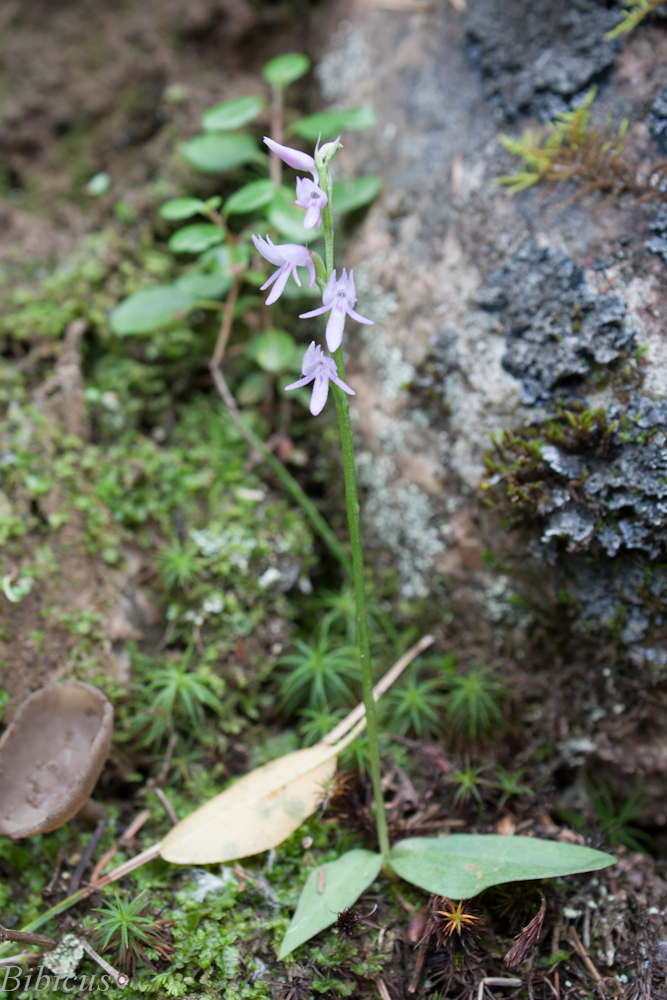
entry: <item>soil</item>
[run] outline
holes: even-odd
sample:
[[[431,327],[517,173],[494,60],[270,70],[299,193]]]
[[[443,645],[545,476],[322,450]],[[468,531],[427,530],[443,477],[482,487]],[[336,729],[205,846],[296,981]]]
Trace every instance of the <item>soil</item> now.
[[[665,543],[664,432],[645,441],[640,432],[664,427],[667,369],[664,211],[626,200],[564,203],[560,193],[511,200],[493,187],[493,178],[512,166],[496,142],[501,131],[536,123],[572,107],[593,82],[600,86],[599,113],[633,118],[628,147],[643,159],[655,158],[664,139],[664,70],[667,63],[667,32],[659,21],[639,30],[623,44],[602,39],[618,18],[618,6],[592,1],[470,0],[463,16],[454,4],[232,0],[142,0],[101,5],[93,0],[6,0],[0,9],[0,262],[10,275],[52,267],[87,233],[99,230],[121,198],[141,214],[150,184],[178,184],[186,175],[176,156],[177,141],[195,133],[204,108],[257,88],[258,70],[271,55],[301,49],[321,65],[309,78],[310,103],[373,104],[380,124],[369,137],[350,135],[340,162],[344,173],[380,172],[386,188],[350,249],[362,314],[376,317],[376,327],[362,330],[352,349],[367,533],[379,565],[395,559],[405,599],[432,594],[448,611],[435,624],[441,646],[466,649],[466,662],[493,661],[514,678],[521,697],[544,707],[513,759],[537,744],[554,746],[539,809],[510,821],[547,835],[554,800],[579,810],[584,771],[623,802],[643,777],[642,827],[656,837],[661,856],[667,843],[665,701]],[[636,417],[637,436],[618,436],[587,465],[599,479],[596,500],[623,515],[629,527],[603,533],[593,512],[571,494],[586,459],[574,449],[550,452],[549,493],[531,530],[504,535],[478,492],[490,435],[546,421],[556,400],[593,401],[590,379],[601,367],[613,374],[641,343],[650,347],[644,370],[604,401]],[[590,915],[584,944],[597,940],[593,963],[611,971],[598,990],[623,996],[616,965],[638,970],[636,997],[664,996],[667,887],[648,856],[622,849],[620,865],[588,887],[558,903]],[[164,610],[153,606],[136,572],[110,573],[85,551],[82,521],[73,518],[63,539],[61,609],[92,609],[105,619],[110,672],[127,670],[124,641],[156,639],[164,628]],[[38,651],[32,647],[44,608],[30,596],[13,608],[12,641],[1,641],[2,683],[14,700],[66,671],[72,635],[55,627]],[[39,398],[50,417],[85,438],[75,331],[69,331],[70,351]],[[564,995],[586,996],[591,971],[584,960],[572,964]],[[395,971],[407,984],[414,975],[412,951],[401,941]],[[110,193],[92,200],[84,186],[100,170],[111,176]],[[572,338],[569,324],[555,336],[552,315],[577,312],[585,317]],[[476,958],[451,987],[461,997],[479,980]],[[532,985],[534,1000],[559,993],[559,981],[545,974]],[[552,913],[547,924],[554,952],[567,932],[564,920]],[[627,608],[621,635],[609,633],[608,623],[621,599]],[[578,604],[572,614],[555,600],[564,587]],[[658,562],[647,600],[645,567]],[[503,572],[492,571],[482,553],[493,553]],[[624,473],[610,479],[608,453]]]

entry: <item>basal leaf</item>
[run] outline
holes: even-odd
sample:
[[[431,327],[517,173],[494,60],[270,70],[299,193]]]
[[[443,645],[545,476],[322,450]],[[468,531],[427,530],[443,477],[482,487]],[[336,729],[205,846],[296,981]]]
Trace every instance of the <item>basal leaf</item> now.
[[[257,210],[270,202],[273,198],[276,190],[274,185],[269,179],[262,179],[251,182],[242,187],[232,194],[227,200],[224,207],[225,215],[248,213]]]
[[[378,175],[366,175],[333,184],[332,195],[332,205],[334,212],[347,212],[355,210],[368,204],[374,200],[382,189],[382,178]]]
[[[244,96],[228,100],[206,111],[202,117],[202,126],[205,131],[210,132],[228,131],[240,128],[254,120],[260,113],[264,105],[264,101],[261,97],[249,96]]]
[[[223,862],[256,854],[277,846],[299,827],[303,821],[315,811],[322,799],[322,787],[335,773],[338,748],[318,744],[312,747],[296,751],[260,767],[239,779],[236,783],[206,803],[171,829],[160,845],[160,854],[165,860],[179,864],[207,864]]]
[[[366,850],[356,849],[346,853],[336,860],[319,866],[311,872],[303,888],[297,907],[283,939],[278,957],[281,961],[298,947],[335,922],[339,913],[354,904],[379,874],[382,866],[382,855]]]
[[[180,314],[190,311],[193,305],[191,296],[184,290],[175,285],[162,285],[136,292],[121,302],[111,313],[110,324],[114,334],[125,335],[147,333],[164,326],[179,318]]]
[[[265,158],[251,137],[240,133],[227,133],[219,134],[209,132],[192,138],[181,144],[180,150],[187,162],[196,169],[206,173],[217,173],[233,169],[253,161],[262,162]]]
[[[327,111],[308,116],[299,120],[292,125],[290,131],[312,142],[316,142],[320,133],[323,141],[335,139],[343,130],[361,130],[375,126],[377,121],[374,111],[370,106],[363,106],[355,109]]]
[[[205,213],[207,207],[206,203],[196,198],[177,198],[169,201],[162,205],[159,211],[160,216],[165,219],[172,220],[181,220],[190,218],[196,215]]]
[[[224,235],[221,229],[213,223],[194,223],[179,230],[170,237],[168,245],[173,252],[180,253],[199,253],[224,241]]]
[[[293,243],[303,244],[316,239],[321,235],[322,230],[317,234],[314,229],[305,230],[303,223],[305,212],[294,204],[294,190],[282,186],[276,191],[272,200],[266,209],[266,216],[270,224],[276,228],[280,234]]]
[[[399,876],[429,892],[456,900],[469,898],[491,886],[508,882],[555,877],[596,870],[607,867],[617,861],[613,856],[590,848],[530,837],[474,834],[454,834],[441,838],[411,838],[398,842],[391,851],[390,864]]]
[[[262,69],[262,77],[270,84],[280,87],[287,86],[307,73],[311,64],[308,57],[300,53],[287,53],[269,60]]]

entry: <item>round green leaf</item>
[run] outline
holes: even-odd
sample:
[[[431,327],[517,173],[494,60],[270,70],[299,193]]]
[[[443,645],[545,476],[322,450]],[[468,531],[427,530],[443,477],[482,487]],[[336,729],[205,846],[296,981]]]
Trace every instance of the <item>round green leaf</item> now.
[[[123,335],[146,333],[167,325],[180,317],[182,313],[188,312],[192,307],[192,299],[183,289],[173,285],[162,285],[140,291],[128,297],[113,310],[110,317],[111,328],[116,334]]]
[[[261,334],[256,340],[254,354],[256,362],[267,372],[275,373],[285,370],[290,363],[294,352],[295,342],[292,336],[285,331],[278,329],[272,329]]]
[[[311,63],[308,57],[300,53],[288,53],[276,57],[268,61],[262,69],[262,76],[269,84],[279,87],[284,87],[294,82],[308,72]]]
[[[260,152],[254,140],[248,135],[233,133],[218,134],[214,133],[206,133],[195,137],[181,144],[180,150],[187,162],[196,169],[206,173],[216,173],[237,168],[242,165],[253,161],[262,162],[265,158]]]
[[[230,274],[220,273],[206,273],[199,271],[193,271],[177,279],[176,286],[190,296],[193,301],[221,299],[231,289],[234,279]]]
[[[347,212],[355,210],[368,204],[374,200],[382,189],[382,178],[378,175],[365,175],[345,181],[334,183],[332,190],[332,207],[334,212]]]
[[[251,182],[242,187],[232,194],[227,200],[223,209],[226,215],[248,213],[257,210],[270,202],[273,198],[276,190],[274,185],[269,179],[262,179]]]
[[[179,230],[170,237],[168,245],[171,250],[176,253],[198,253],[224,241],[224,236],[220,228],[212,223],[195,223]]]
[[[265,214],[270,224],[276,228],[281,235],[286,237],[290,242],[302,244],[317,239],[319,235],[314,229],[305,230],[303,223],[305,214],[303,210],[297,207],[294,202],[295,198],[293,189],[282,187],[276,191],[272,200],[267,207]]]
[[[207,205],[199,199],[193,198],[177,198],[169,201],[162,205],[159,211],[161,217],[168,220],[180,220],[189,218],[201,213],[205,213]]]
[[[239,405],[244,406],[250,406],[255,405],[262,401],[266,394],[268,382],[266,374],[260,371],[256,371],[248,374],[242,381],[236,392],[236,398]]]
[[[615,863],[616,858],[606,853],[585,847],[532,837],[473,834],[454,834],[441,838],[411,838],[398,842],[392,850],[390,857],[391,866],[399,876],[431,893],[457,900],[470,898],[491,886],[508,882],[556,877],[601,869]]]
[[[374,111],[370,106],[363,106],[356,109],[327,111],[304,117],[292,125],[290,131],[312,142],[316,142],[320,133],[323,141],[335,139],[343,130],[362,130],[375,126],[377,121]]]
[[[317,866],[309,875],[298,902],[297,907],[283,939],[278,957],[281,961],[298,947],[335,922],[340,912],[352,906],[377,877],[382,867],[382,855],[366,850],[356,849],[344,854],[335,861]]]
[[[261,97],[245,96],[226,101],[206,111],[202,117],[202,127],[206,132],[228,131],[240,128],[254,120],[260,113],[264,105],[264,101]]]

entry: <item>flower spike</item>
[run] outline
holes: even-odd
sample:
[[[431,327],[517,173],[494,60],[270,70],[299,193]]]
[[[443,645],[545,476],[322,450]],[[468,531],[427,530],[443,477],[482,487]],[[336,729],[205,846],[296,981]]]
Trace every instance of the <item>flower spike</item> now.
[[[331,310],[326,329],[326,339],[329,350],[333,353],[340,345],[342,340],[345,316],[348,315],[357,322],[367,325],[374,325],[373,321],[363,317],[354,310],[357,299],[352,270],[349,276],[344,268],[341,277],[337,279],[335,270],[331,275],[323,292],[323,305],[316,309],[300,315],[300,318],[309,318],[320,315]]]
[[[312,341],[306,352],[302,361],[302,378],[284,388],[288,391],[304,386],[314,381],[310,404],[310,413],[317,416],[322,410],[328,397],[329,385],[330,380],[349,395],[355,395],[354,391],[341,380],[337,373],[334,359],[323,355],[322,348]]]
[[[309,287],[314,288],[316,280],[315,269],[311,255],[307,248],[294,244],[275,245],[268,236],[265,240],[260,236],[253,235],[252,239],[256,249],[267,261],[278,266],[278,270],[262,285],[260,290],[264,290],[271,285],[275,285],[266,299],[266,305],[271,305],[280,297],[291,273],[297,285],[301,288],[301,282],[297,273],[297,267],[302,266],[307,268],[310,276]]]

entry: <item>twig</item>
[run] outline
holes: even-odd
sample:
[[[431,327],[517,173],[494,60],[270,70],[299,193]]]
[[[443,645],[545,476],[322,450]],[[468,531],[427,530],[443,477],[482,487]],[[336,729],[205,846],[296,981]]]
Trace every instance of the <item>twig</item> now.
[[[106,867],[113,858],[121,846],[129,842],[136,834],[148,819],[151,814],[151,810],[147,808],[140,812],[126,829],[121,836],[118,843],[112,846],[103,856],[95,867],[91,875],[90,882],[95,884],[99,879]]]
[[[523,985],[523,980],[515,978],[491,977],[485,977],[480,980],[477,995],[477,1000],[483,1000],[484,990],[485,986],[500,986],[519,987]]]
[[[163,789],[157,785],[156,785],[151,789],[159,800],[165,811],[169,820],[173,826],[177,825],[179,821],[172,805],[168,799]]]
[[[434,636],[426,635],[410,648],[389,670],[373,689],[373,695],[374,701],[378,701],[381,695],[390,687],[412,660],[435,641]],[[322,742],[328,745],[333,745],[355,725],[365,714],[365,707],[361,702],[329,733],[323,738]]]
[[[112,977],[118,988],[123,989],[129,982],[129,975],[118,971],[111,966],[105,959],[100,956],[84,938],[79,938],[81,945],[86,953],[103,969]]]
[[[33,952],[27,952],[25,951],[18,954],[0,958],[0,968],[4,968],[9,967],[23,961],[27,961],[29,964],[37,962],[42,960],[41,954]]]
[[[593,963],[574,927],[572,925],[569,929],[569,936],[571,941],[587,969],[595,980],[599,992],[605,997],[608,995],[603,978]]]
[[[78,888],[84,872],[108,824],[108,819],[104,818],[98,824],[77,865],[74,872],[67,891],[66,896],[71,896]]]
[[[210,362],[211,369],[220,367],[225,351],[228,340],[232,330],[234,310],[243,279],[237,276],[226,300],[220,329],[213,355]]]
[[[0,926],[0,942],[10,941],[23,944],[27,944],[38,945],[43,948],[51,949],[56,947],[57,941],[49,936],[7,928]]]
[[[392,1000],[386,984],[382,978],[378,978],[375,982],[379,993],[382,1000]]]

